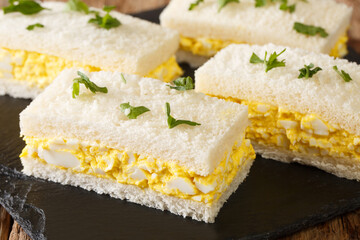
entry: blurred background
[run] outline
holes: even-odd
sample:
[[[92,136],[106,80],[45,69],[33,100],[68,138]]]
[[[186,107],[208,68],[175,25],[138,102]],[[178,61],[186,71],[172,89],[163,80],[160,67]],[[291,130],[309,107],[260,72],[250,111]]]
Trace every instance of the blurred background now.
[[[353,231],[357,232],[357,228],[360,224],[359,220],[360,218],[360,210],[343,216],[338,217],[326,223],[321,224],[293,235],[283,238],[283,240],[304,239],[353,239],[351,236],[360,236],[356,234],[352,235],[351,232]],[[118,11],[125,13],[135,13],[153,9],[163,7],[171,1],[169,0],[82,0],[89,5],[102,8],[105,5],[115,6]],[[10,216],[0,205],[0,240],[30,240],[30,239],[17,223]],[[336,0],[337,2],[341,2],[353,7],[354,9],[351,25],[349,31],[349,35],[350,39],[348,45],[360,54],[360,0]],[[7,5],[8,0],[0,0],[0,7]],[[54,0],[57,1],[68,1],[66,0]]]
[[[126,13],[134,13],[149,10],[160,7],[163,7],[171,1],[169,0],[82,0],[86,3],[91,6],[97,7],[101,7],[107,5],[115,6],[118,11]],[[360,0],[336,0],[337,2],[341,2],[353,7],[354,9],[351,26],[349,30],[349,34],[350,40],[348,45],[354,49],[360,54]],[[0,0],[0,7],[7,5],[8,0]],[[66,0],[52,0],[55,1],[68,1]]]

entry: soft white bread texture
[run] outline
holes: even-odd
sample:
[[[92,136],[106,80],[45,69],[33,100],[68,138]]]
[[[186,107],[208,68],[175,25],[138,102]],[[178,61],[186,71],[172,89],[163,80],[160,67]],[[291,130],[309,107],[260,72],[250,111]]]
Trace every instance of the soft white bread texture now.
[[[11,76],[11,78],[1,78],[0,83],[0,96],[3,95],[7,94],[13,97],[18,98],[26,98],[33,99],[43,91],[43,90],[35,86],[31,86],[24,81],[18,81],[14,80]]]
[[[269,55],[275,51],[279,54],[285,47],[270,44],[265,46],[231,45],[220,52],[195,72],[196,85],[195,90],[210,95],[225,97],[231,97],[244,100],[259,102],[281,107],[304,114],[312,113],[316,114],[332,125],[339,126],[353,135],[360,135],[360,99],[357,95],[360,91],[360,65],[341,59],[335,59],[324,54],[319,54],[299,49],[287,48],[283,54],[278,57],[279,61],[285,58],[286,66],[273,69],[266,74],[264,64],[251,64],[249,60],[254,52],[263,60],[266,50]],[[309,79],[298,79],[299,69],[311,63],[324,69]],[[333,69],[335,65],[349,74],[353,80],[349,82],[345,82]]]
[[[59,169],[59,168],[26,158],[22,158],[21,160],[24,167],[23,171],[25,174],[52,181],[64,184],[68,184],[86,189],[86,190],[93,191],[99,194],[108,194],[112,197],[140,204],[145,206],[167,211],[185,217],[190,217],[195,220],[213,223],[220,209],[233,192],[235,192],[238,187],[244,180],[248,174],[252,164],[253,160],[247,162],[242,168],[229,186],[216,203],[209,205],[194,201],[165,195],[152,190],[148,188],[142,189],[134,185],[122,184],[110,179],[99,178],[94,176],[79,173],[75,174],[70,170]]]
[[[345,33],[347,28],[349,27],[352,9],[343,4],[337,3],[333,0],[318,0],[296,1],[296,11],[292,13],[279,10],[280,3],[269,3],[263,7],[255,8],[255,1],[251,0],[243,0],[238,3],[229,3],[218,13],[218,0],[205,0],[190,12],[188,9],[190,5],[195,0],[172,0],[168,6],[160,16],[161,25],[169,28],[178,30],[180,34],[187,37],[197,38],[201,37],[224,40],[231,40],[239,42],[262,45],[269,43],[293,47],[298,47],[312,51],[330,54],[331,50],[340,37]],[[300,22],[309,25],[319,26],[325,29],[329,36],[324,39],[318,36],[310,37],[296,32],[293,28],[294,22]],[[289,1],[290,5],[294,1]]]
[[[111,13],[112,16],[117,18],[122,24],[121,26],[108,30],[100,28],[96,25],[88,23],[89,19],[94,17],[94,14],[85,14],[78,12],[65,10],[67,4],[54,2],[41,3],[43,7],[49,8],[52,10],[46,10],[34,15],[28,16],[17,13],[4,14],[0,12],[0,47],[23,50],[55,56],[104,69],[120,71],[143,76],[147,74],[161,64],[169,59],[174,54],[178,47],[179,42],[178,35],[175,31],[163,28],[155,24],[113,11]],[[40,23],[46,26],[29,32],[26,28],[27,26],[36,23]]]
[[[252,142],[252,144],[256,152],[262,156],[262,157],[276,160],[287,163],[296,162],[301,164],[313,166],[335,175],[341,177],[353,180],[360,180],[360,166],[353,164],[353,160],[346,158],[335,158],[327,156],[326,157],[316,156],[311,156],[310,158],[308,154],[296,152],[281,148],[270,146],[266,146]]]
[[[240,141],[248,124],[247,113],[247,107],[234,103],[216,99],[194,91],[179,91],[170,89],[168,85],[158,80],[143,78],[133,75],[124,75],[128,82],[124,83],[120,73],[102,72],[86,73],[93,82],[100,86],[107,86],[108,94],[101,93],[93,94],[81,84],[80,95],[76,99],[72,99],[72,80],[77,77],[76,70],[72,69],[63,71],[54,82],[27,107],[20,115],[21,135],[39,138],[48,138],[76,139],[90,145],[96,145],[100,144],[111,148],[129,151],[140,154],[146,154],[160,160],[175,161],[178,165],[183,166],[199,175],[204,176],[210,174],[223,158],[225,152],[230,152],[235,142]],[[120,104],[128,102],[133,106],[144,106],[150,109],[151,111],[141,115],[136,119],[128,119],[120,109]],[[172,129],[168,128],[165,107],[166,101],[170,104],[172,116],[176,119],[184,119],[197,122],[200,126],[181,125]]]

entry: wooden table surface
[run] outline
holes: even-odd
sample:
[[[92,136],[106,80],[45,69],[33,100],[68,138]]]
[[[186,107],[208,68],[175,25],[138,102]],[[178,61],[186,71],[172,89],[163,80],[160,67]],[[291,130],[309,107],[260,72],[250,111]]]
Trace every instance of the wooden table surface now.
[[[282,238],[282,240],[299,240],[322,239],[360,239],[360,208],[358,210],[335,218],[327,222],[323,223],[286,237]],[[166,5],[170,0],[85,0],[83,1],[92,6],[102,7],[104,5],[111,5],[116,6],[119,11],[126,13],[133,13],[151,9]],[[0,206],[0,240],[31,240],[16,222],[10,216],[5,209]],[[346,3],[354,7],[354,12],[352,24],[350,30],[350,40],[349,45],[355,49],[360,55],[360,0],[337,0],[337,1]],[[5,0],[0,0],[0,8],[4,4]]]

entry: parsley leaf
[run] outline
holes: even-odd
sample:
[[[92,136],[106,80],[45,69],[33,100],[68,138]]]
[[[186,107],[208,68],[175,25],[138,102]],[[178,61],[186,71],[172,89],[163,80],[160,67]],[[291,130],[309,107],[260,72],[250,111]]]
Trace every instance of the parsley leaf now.
[[[318,34],[321,36],[319,37],[325,38],[329,35],[328,34],[324,28],[320,27],[312,26],[313,25],[308,25],[297,22],[295,22],[293,28],[293,29],[299,33],[311,36],[314,36]]]
[[[182,77],[173,81],[174,85],[175,83],[175,87],[173,86],[168,85],[171,89],[175,89],[179,91],[182,91],[191,90],[195,88],[194,82],[192,78],[190,77]]]
[[[267,72],[274,68],[281,67],[285,67],[285,60],[282,60],[280,63],[277,58],[278,57],[287,50],[285,48],[283,51],[278,54],[275,52],[270,55],[269,60],[266,60],[267,56],[267,52],[265,52],[265,56],[264,60],[260,59],[255,53],[253,53],[250,59],[250,63],[254,64],[263,63],[265,64],[266,68],[266,72]]]
[[[135,107],[132,106],[128,103],[122,103],[120,106],[122,112],[130,119],[135,119],[140,115],[146,112],[150,111],[151,110],[143,106]]]
[[[299,72],[300,70],[300,75],[298,77],[299,79],[303,78],[307,79],[310,78],[318,72],[322,70],[322,68],[318,67],[314,68],[314,64],[312,63],[309,64],[311,65],[304,65],[304,68],[300,69]],[[312,68],[314,69],[311,69]]]
[[[123,74],[121,72],[121,77],[123,82],[126,84],[127,82]]]
[[[88,8],[87,4],[80,0],[69,0],[67,3],[67,9],[73,11],[84,12],[82,13],[88,14],[89,12],[89,6]]]
[[[201,3],[205,1],[203,0],[196,0],[195,2],[191,3],[188,9],[190,12],[192,10]]]
[[[177,120],[170,115],[171,109],[170,110],[170,105],[167,101],[166,104],[166,111],[168,119],[167,120],[168,125],[169,129],[171,129],[177,126],[182,124],[186,124],[192,126],[201,125],[201,124],[194,122],[186,120]]]
[[[47,8],[44,8],[38,3],[32,0],[9,0],[9,6],[3,8],[4,15],[5,14],[16,12],[19,12],[25,15],[30,15],[38,13],[42,11],[43,10],[51,10]]]
[[[342,77],[345,82],[350,82],[352,79],[348,73],[347,73],[343,70],[340,71],[342,72],[339,71],[337,66],[333,66],[333,69]]]
[[[112,28],[115,28],[121,25],[121,22],[117,19],[113,17],[109,14],[111,10],[112,10],[116,7],[110,6],[106,6],[102,9],[106,12],[106,15],[103,17],[102,18],[98,12],[94,12],[96,17],[91,19],[87,22],[92,23],[97,25],[101,28],[104,28],[108,30]]]
[[[267,0],[255,0],[255,6],[256,8],[265,6],[267,2]]]
[[[89,79],[85,74],[79,71],[76,73],[81,77],[73,79],[73,88],[72,97],[75,98],[77,97],[75,96],[79,96],[80,83],[85,85],[85,87],[94,93],[98,92],[107,93],[108,91],[106,87],[100,87],[91,81]]]
[[[288,4],[288,0],[260,0],[255,0],[255,7],[262,7],[266,5],[268,1],[272,2],[270,3],[278,2],[280,1],[281,3],[280,8],[278,9],[285,11],[289,11],[291,13],[295,11],[296,5],[297,4],[289,5]]]
[[[218,4],[219,6],[218,11],[219,13],[222,9],[223,8],[229,3],[232,2],[240,3],[240,1],[238,0],[218,0]]]
[[[37,24],[33,24],[28,26],[27,27],[26,29],[30,31],[34,30],[35,27],[44,28],[44,25],[43,25],[39,23],[35,23]]]
[[[296,8],[296,4],[288,5],[287,0],[283,0],[280,2],[282,2],[280,6],[280,10],[286,11],[290,11],[288,12],[292,13],[294,12]]]

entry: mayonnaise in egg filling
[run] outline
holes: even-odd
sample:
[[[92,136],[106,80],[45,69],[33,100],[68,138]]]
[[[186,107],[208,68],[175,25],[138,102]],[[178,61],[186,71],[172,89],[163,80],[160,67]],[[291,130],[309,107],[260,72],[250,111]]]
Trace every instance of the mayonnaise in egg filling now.
[[[226,190],[237,174],[247,163],[255,158],[255,154],[249,140],[242,138],[235,144],[230,152],[225,153],[223,159],[213,173],[206,176],[202,176],[190,171],[173,161],[165,161],[145,155],[141,155],[125,150],[120,150],[102,146],[95,146],[81,143],[75,140],[55,139],[39,139],[31,137],[23,137],[27,144],[20,157],[25,158],[33,158],[45,164],[50,164],[58,168],[71,170],[76,173],[88,174],[103,178],[112,179],[123,184],[130,184],[135,185],[141,188],[149,188],[153,190],[167,195],[179,197],[185,199],[191,199],[203,203],[210,204],[218,199],[225,190]]]

